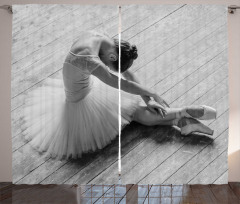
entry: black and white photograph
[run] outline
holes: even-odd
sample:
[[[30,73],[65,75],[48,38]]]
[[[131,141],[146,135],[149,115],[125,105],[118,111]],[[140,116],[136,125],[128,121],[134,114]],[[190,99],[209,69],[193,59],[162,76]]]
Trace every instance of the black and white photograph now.
[[[14,5],[12,39],[12,97],[11,101],[12,129],[12,157],[13,183],[20,184],[148,184],[222,184],[228,181],[228,60],[227,25],[227,8],[222,5],[154,5],[134,4],[118,6],[114,5],[56,5],[52,4],[30,5]]]
[[[122,38],[136,45],[138,50],[138,57],[129,70],[136,76],[141,85],[153,91],[156,95],[149,100],[144,96],[134,115],[135,121],[123,130],[121,138],[122,162],[121,178],[123,183],[156,184],[194,184],[227,183],[228,177],[227,155],[228,139],[228,62],[227,39],[227,8],[223,5],[139,5],[132,8],[128,5],[129,11],[122,12]]]
[[[12,106],[13,156],[13,181],[18,184],[22,183],[31,184],[39,183],[44,184],[54,183],[63,184],[81,183],[86,184],[91,182],[95,183],[95,178],[104,171],[113,163],[118,160],[118,152],[119,146],[118,137],[118,90],[113,80],[113,87],[103,80],[105,75],[110,75],[110,68],[104,63],[110,63],[108,56],[117,57],[115,49],[108,50],[108,45],[115,46],[113,39],[118,39],[118,7],[114,5],[49,5],[14,5],[13,30],[12,68]],[[98,78],[92,73],[99,68],[103,70],[102,76],[98,71]],[[118,181],[118,169],[112,172]]]

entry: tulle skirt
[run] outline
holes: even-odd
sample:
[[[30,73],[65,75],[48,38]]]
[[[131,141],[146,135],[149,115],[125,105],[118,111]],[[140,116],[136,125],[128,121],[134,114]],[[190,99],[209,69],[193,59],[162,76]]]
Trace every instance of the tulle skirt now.
[[[98,149],[101,149],[110,143],[118,134],[118,90],[107,85],[92,75],[93,85],[88,95],[80,101],[73,103],[66,100],[63,83],[62,79],[48,79],[44,85],[35,89],[27,95],[24,106],[23,118],[23,122],[22,126],[24,138],[29,141],[32,146],[40,152],[46,152],[49,156],[60,159],[65,158],[80,158],[83,153],[92,152]],[[139,105],[140,99],[138,96],[121,91],[121,110],[122,128],[127,124],[131,122],[134,112]]]

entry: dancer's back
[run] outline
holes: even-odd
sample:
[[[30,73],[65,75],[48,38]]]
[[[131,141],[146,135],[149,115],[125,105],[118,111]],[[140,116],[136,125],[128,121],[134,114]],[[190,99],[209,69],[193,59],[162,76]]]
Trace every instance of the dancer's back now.
[[[91,88],[91,76],[90,78],[91,73],[98,65],[102,63],[98,55],[99,50],[101,42],[105,36],[100,34],[93,31],[87,31],[82,33],[77,41],[73,44],[71,49],[66,58],[63,67],[63,78],[65,89],[66,97],[67,101],[76,102],[82,99],[90,92]]]

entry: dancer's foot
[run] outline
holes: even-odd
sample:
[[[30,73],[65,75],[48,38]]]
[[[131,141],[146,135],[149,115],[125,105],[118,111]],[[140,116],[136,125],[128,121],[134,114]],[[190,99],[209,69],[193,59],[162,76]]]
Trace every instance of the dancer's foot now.
[[[210,135],[214,135],[213,134],[214,131],[207,126],[203,124],[199,121],[193,118],[189,118],[183,117],[185,118],[177,119],[176,124],[181,130],[181,134],[183,135],[187,135],[193,132],[198,132]]]
[[[179,118],[187,117],[190,118],[195,118],[201,120],[205,120],[216,119],[217,112],[214,108],[204,105],[200,105],[202,106],[189,106],[182,109],[179,113]]]

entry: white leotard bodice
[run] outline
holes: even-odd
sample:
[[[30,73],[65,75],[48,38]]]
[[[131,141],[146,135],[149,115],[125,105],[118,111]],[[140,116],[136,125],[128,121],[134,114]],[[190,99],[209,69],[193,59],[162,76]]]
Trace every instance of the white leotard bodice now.
[[[89,92],[90,92],[92,83],[91,79],[91,75],[92,71],[98,67],[101,63],[101,62],[100,58],[96,55],[78,55],[71,52],[70,52],[64,63],[62,72],[63,74],[63,79],[66,97],[66,100],[70,102],[77,102],[84,98]]]

